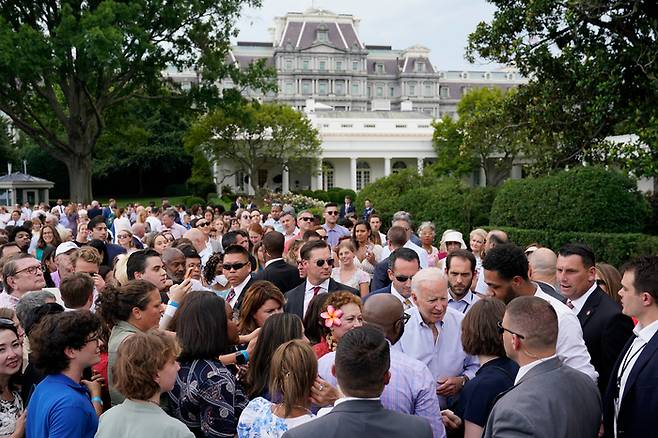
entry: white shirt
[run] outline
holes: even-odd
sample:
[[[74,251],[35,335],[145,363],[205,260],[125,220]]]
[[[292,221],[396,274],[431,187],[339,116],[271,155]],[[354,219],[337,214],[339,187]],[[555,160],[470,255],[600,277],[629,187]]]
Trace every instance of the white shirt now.
[[[155,233],[159,232],[162,230],[162,226],[161,222],[157,217],[153,216],[149,216],[146,218],[146,222],[150,225],[150,230]]]
[[[395,297],[401,302],[403,306],[405,311],[415,306],[414,305],[414,304],[410,297],[406,298],[397,291],[393,285],[392,283],[391,285],[391,294]],[[406,304],[405,301],[409,300],[410,304]]]
[[[428,255],[426,250],[415,244],[409,239],[403,246],[403,247],[414,250],[418,254],[420,261],[420,268],[423,269],[428,267]],[[392,253],[388,245],[382,249],[381,261],[388,257]]]
[[[658,330],[658,319],[644,328],[638,323],[632,332],[637,336],[624,356],[616,376],[620,380],[619,396],[615,401],[614,428],[615,438],[617,435],[617,419],[621,403],[620,403],[624,393],[626,384],[629,376],[644,348]]]
[[[233,297],[229,303],[233,308],[235,304],[236,304],[244,288],[251,278],[251,275],[248,275],[240,284],[232,288],[234,292],[234,296]]]
[[[580,297],[574,300],[570,301],[573,306],[572,312],[577,315],[579,314],[582,308],[589,297],[594,291],[597,287],[597,283],[595,281],[592,286],[588,290],[587,292]]]
[[[474,303],[480,299],[476,294],[469,290],[460,300],[455,300],[449,290],[448,306],[464,314],[466,314]]]
[[[304,305],[303,312],[304,317],[307,311],[308,306],[313,297],[315,296],[313,290],[316,286],[311,284],[307,278],[305,285]],[[320,287],[318,294],[322,294],[328,292],[329,283],[330,279],[326,279],[322,284],[316,285]]]
[[[554,358],[556,357],[556,355],[552,355],[552,356],[541,359],[536,360],[519,368],[515,381],[514,385],[517,385],[523,376],[528,373],[531,369],[544,362]]]
[[[204,249],[200,252],[199,253],[201,260],[202,267],[205,267],[206,264],[209,259],[213,254],[213,249],[209,239],[208,240]]]
[[[582,329],[579,320],[569,307],[565,304],[542,291],[540,287],[536,286],[537,288],[534,296],[544,299],[550,303],[556,312],[558,320],[557,355],[564,364],[582,372],[587,375],[596,383],[598,378],[598,374],[591,363],[591,357],[584,343]]]
[[[266,268],[273,263],[284,259],[280,257],[281,258],[270,259],[272,260],[267,261],[264,267],[265,268]]]

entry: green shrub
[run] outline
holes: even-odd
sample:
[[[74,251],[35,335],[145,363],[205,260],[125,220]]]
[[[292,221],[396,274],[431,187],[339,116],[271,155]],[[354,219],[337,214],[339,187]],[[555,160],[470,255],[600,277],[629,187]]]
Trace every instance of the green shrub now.
[[[544,229],[539,230],[502,227],[500,229],[507,232],[511,241],[520,246],[524,247],[531,243],[536,242],[557,252],[562,245],[571,242],[584,242],[594,250],[597,261],[610,263],[618,268],[626,262],[640,255],[658,254],[658,236],[652,236],[636,233],[591,233],[572,231],[560,232]]]
[[[324,202],[329,202],[329,195],[326,191],[322,190],[316,190],[311,192],[311,197],[320,200]]]
[[[195,204],[198,204],[203,206],[206,205],[206,201],[202,198],[195,196],[187,196],[182,198],[181,202],[188,208]]]
[[[404,193],[421,188],[429,182],[434,180],[423,176],[419,176],[416,169],[407,169],[387,177],[381,178],[369,184],[360,191],[356,199],[356,206],[357,210],[362,211],[364,207],[364,203],[365,199],[370,199],[373,204],[375,210],[382,218],[383,224],[387,227],[390,223],[390,219],[395,212],[401,210],[400,198]]]
[[[353,204],[355,201],[356,203],[357,195],[355,191],[350,189],[343,189],[339,192],[340,196],[340,199],[338,203],[339,205],[344,203],[345,196],[349,196],[352,200]]]
[[[642,231],[649,216],[648,202],[637,192],[635,181],[623,174],[598,167],[583,167],[572,170],[563,171],[551,176],[508,181],[500,188],[492,206],[490,224],[528,229],[547,229],[559,231],[601,232],[617,232],[630,233]]]

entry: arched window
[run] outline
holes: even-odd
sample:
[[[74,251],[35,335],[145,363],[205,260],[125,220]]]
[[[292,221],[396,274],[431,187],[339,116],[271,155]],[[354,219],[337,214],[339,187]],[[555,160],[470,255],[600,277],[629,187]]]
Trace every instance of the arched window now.
[[[331,162],[325,161],[322,166],[323,170],[323,190],[328,190],[334,187],[334,167]]]
[[[366,161],[362,161],[357,163],[356,177],[356,189],[361,190],[366,185],[370,183],[370,166]]]
[[[392,169],[392,173],[397,173],[407,168],[407,164],[405,162],[401,161],[397,161],[393,164]]]

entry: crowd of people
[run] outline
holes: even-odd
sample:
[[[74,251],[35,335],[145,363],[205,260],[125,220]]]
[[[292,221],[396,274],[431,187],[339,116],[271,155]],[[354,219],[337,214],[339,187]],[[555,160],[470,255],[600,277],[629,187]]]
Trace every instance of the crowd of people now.
[[[438,230],[431,221],[414,225],[410,212],[398,211],[387,226],[369,201],[360,215],[348,197],[343,205],[326,203],[322,217],[275,202],[259,207],[238,197],[228,212],[221,207],[154,205],[78,204],[1,207],[0,217],[0,437],[321,437],[366,436],[461,437],[645,437],[658,429],[658,319],[658,255],[630,259],[621,269],[599,261],[587,243],[573,242],[553,249],[538,242],[521,249],[501,230],[474,229],[466,240],[459,230]]]

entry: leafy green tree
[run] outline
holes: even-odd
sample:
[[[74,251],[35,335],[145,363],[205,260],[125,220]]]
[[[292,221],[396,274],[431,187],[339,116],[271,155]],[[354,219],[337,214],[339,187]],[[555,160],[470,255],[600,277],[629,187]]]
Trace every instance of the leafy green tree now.
[[[484,170],[487,186],[497,186],[508,177],[514,160],[522,151],[523,139],[523,130],[513,118],[513,112],[509,107],[515,91],[504,92],[499,89],[482,88],[471,90],[462,98],[457,107],[458,121],[445,116],[441,121],[434,124],[435,130],[433,138],[435,149],[437,153],[437,162],[432,168],[440,175],[462,176],[467,175],[480,168]]]
[[[263,63],[256,63],[244,72],[231,63],[224,62],[230,48],[230,38],[236,35],[235,22],[243,6],[260,6],[260,0],[104,0],[86,1],[66,0],[56,1],[0,1],[0,110],[10,117],[14,125],[28,135],[51,155],[65,164],[69,173],[71,199],[88,202],[91,198],[92,153],[106,125],[106,115],[111,108],[139,96],[154,97],[153,90],[160,90],[163,70],[168,67],[193,68],[200,73],[201,85],[193,89],[194,96],[216,105],[221,96],[215,84],[225,77],[230,77],[236,85],[265,89],[271,88],[270,77],[263,74]]]
[[[466,57],[471,60],[477,57],[517,67],[523,75],[531,79],[529,85],[521,88],[516,96],[517,108],[523,109],[523,118],[528,136],[529,154],[536,162],[535,169],[538,174],[585,160],[591,162],[602,155],[599,146],[606,136],[617,133],[637,133],[649,149],[635,150],[646,159],[626,161],[626,165],[638,175],[656,176],[656,167],[644,164],[658,161],[658,89],[658,60],[656,53],[658,18],[655,0],[622,0],[618,1],[580,0],[567,2],[548,0],[488,0],[498,8],[491,22],[482,22],[469,37]]]
[[[273,163],[281,163],[282,168],[313,169],[321,151],[318,133],[307,117],[289,106],[271,103],[245,102],[216,109],[200,118],[192,127],[186,139],[186,147],[193,149],[198,148],[214,161],[230,160],[234,163],[236,172],[243,172],[250,177],[249,182],[255,191],[259,192],[257,170]]]

